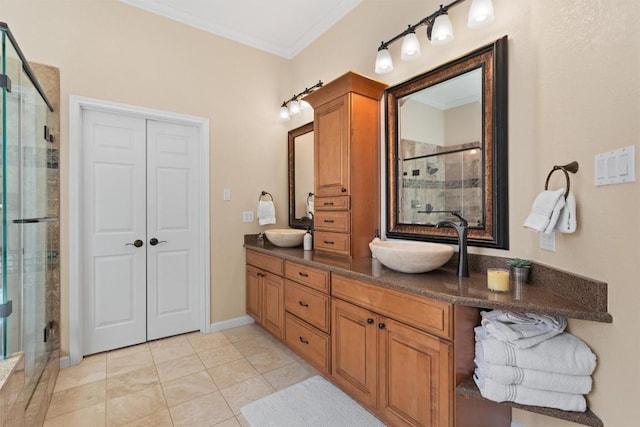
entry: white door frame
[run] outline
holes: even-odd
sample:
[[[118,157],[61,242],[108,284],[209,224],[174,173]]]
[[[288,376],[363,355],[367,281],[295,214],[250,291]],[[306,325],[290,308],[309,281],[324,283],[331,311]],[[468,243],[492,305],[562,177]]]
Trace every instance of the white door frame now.
[[[200,331],[204,333],[209,332],[210,292],[210,229],[209,198],[209,119],[193,116],[78,96],[70,94],[69,101],[69,242],[69,360],[65,365],[76,365],[83,359],[82,342],[82,310],[83,292],[81,284],[83,275],[81,258],[82,248],[82,208],[83,204],[81,195],[82,165],[82,110],[93,110],[177,123],[199,127],[200,132],[199,150],[200,166],[199,184],[201,191],[201,200],[200,211],[198,215],[202,231],[199,243],[198,280],[200,284],[201,312]]]

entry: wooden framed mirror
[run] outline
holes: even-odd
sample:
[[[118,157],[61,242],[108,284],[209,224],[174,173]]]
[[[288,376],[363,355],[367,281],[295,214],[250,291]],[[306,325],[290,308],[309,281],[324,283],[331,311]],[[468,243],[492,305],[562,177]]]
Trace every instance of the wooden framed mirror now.
[[[508,169],[507,36],[439,67],[386,90],[387,182],[387,237],[450,243],[456,243],[455,231],[449,228],[435,228],[436,223],[442,220],[458,221],[450,212],[459,212],[469,222],[468,245],[508,249]]]
[[[311,227],[312,223],[311,216],[309,213],[310,207],[309,203],[313,201],[314,181],[314,148],[313,121],[288,132],[288,174],[289,196],[289,226],[293,228],[303,228]]]

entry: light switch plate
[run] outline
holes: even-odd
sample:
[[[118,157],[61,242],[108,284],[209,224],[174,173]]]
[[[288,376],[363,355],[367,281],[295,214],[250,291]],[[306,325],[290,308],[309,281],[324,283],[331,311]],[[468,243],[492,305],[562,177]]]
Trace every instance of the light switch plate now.
[[[229,189],[224,189],[223,192],[223,200],[226,201],[230,201],[231,199],[231,190]]]
[[[635,182],[635,146],[630,146],[595,155],[595,186],[601,186],[622,183]]]
[[[253,211],[243,211],[243,222],[245,223],[249,223],[254,222],[254,215]]]

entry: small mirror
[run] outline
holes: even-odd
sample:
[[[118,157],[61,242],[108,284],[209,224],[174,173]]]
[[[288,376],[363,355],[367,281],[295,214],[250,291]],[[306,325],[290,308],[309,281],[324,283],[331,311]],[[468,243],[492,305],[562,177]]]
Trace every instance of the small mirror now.
[[[313,121],[288,132],[288,157],[289,179],[289,226],[293,228],[305,228],[311,226],[311,219],[312,215],[308,212],[313,212],[314,170],[314,148]]]
[[[508,249],[507,136],[507,99],[506,50],[506,37],[495,43],[389,89],[386,96],[387,114],[388,172],[387,179],[388,203],[388,236],[440,242],[456,243],[455,234],[451,229],[434,227],[438,222],[444,220],[459,221],[450,213],[458,212],[469,222],[469,245]]]

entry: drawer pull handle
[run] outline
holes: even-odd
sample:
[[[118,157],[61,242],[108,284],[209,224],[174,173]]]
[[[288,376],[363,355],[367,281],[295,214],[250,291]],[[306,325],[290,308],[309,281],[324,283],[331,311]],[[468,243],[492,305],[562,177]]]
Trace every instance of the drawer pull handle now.
[[[374,319],[370,318],[368,318],[367,321],[368,324],[370,325],[374,323]]]
[[[379,329],[381,330],[385,329],[386,325],[383,323],[379,323],[378,326]]]
[[[303,277],[307,278],[305,277],[309,277],[309,275],[307,273],[299,272],[299,274],[298,272],[299,276]]]
[[[305,303],[304,303],[301,301],[299,301],[299,305],[303,307],[309,307],[309,305]]]
[[[329,245],[333,245],[334,243],[335,242],[331,241],[324,240],[324,243]]]
[[[326,206],[332,206],[335,204],[332,202],[324,202],[323,205]]]
[[[329,219],[325,219],[324,222],[327,223],[333,223],[336,221]]]
[[[301,343],[305,344],[309,344],[309,341],[300,336],[299,339]]]

